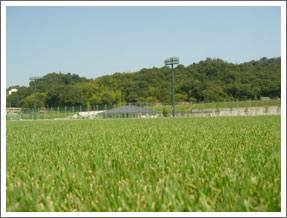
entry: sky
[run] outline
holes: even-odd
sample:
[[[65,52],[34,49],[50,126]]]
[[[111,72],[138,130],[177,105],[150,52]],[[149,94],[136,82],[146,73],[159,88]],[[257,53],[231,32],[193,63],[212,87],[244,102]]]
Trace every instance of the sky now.
[[[6,48],[7,67],[6,84],[7,88],[13,85],[29,86],[29,77],[34,76],[40,77],[53,72],[71,73],[89,78],[96,78],[103,75],[108,75],[118,72],[136,72],[143,68],[164,67],[164,59],[170,57],[179,57],[180,64],[186,66],[204,60],[208,57],[213,58],[219,58],[232,63],[241,63],[259,59],[263,57],[272,58],[281,56],[281,8],[273,6],[261,7],[242,7],[196,7],[192,6],[174,7],[125,7],[43,7],[32,7],[8,6],[6,14],[7,35]]]

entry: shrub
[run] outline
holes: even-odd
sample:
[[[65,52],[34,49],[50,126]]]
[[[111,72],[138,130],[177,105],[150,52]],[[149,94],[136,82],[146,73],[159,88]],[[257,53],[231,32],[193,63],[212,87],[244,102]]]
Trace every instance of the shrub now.
[[[162,112],[163,116],[166,117],[167,117],[168,113],[165,107],[164,109],[163,107]]]

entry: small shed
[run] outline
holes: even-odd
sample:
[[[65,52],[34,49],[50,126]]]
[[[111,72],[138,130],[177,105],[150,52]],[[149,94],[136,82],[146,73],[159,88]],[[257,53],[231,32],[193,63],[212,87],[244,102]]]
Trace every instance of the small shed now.
[[[125,105],[123,106],[117,107],[109,110],[103,111],[100,115],[105,118],[122,118],[139,117],[154,117],[158,114],[156,112],[148,109],[132,105]]]

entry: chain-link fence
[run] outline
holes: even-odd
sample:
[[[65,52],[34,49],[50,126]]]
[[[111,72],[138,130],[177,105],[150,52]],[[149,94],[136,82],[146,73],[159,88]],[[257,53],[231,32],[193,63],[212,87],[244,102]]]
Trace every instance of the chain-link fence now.
[[[73,106],[38,108],[36,110],[33,108],[7,108],[6,113],[6,120],[55,120],[78,119],[93,119],[116,118],[125,118],[168,117],[172,116],[172,105],[163,103],[129,103],[127,104],[118,104],[110,105],[106,104],[102,105]],[[232,116],[255,115],[270,115],[281,114],[281,102],[279,98],[274,100],[253,100],[242,101],[200,102],[193,102],[175,103],[175,116],[180,117],[205,116]]]

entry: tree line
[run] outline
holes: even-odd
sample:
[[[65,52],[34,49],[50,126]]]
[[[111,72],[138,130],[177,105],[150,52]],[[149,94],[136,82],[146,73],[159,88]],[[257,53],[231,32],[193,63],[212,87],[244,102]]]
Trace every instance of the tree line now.
[[[49,73],[37,81],[37,107],[64,106],[91,105],[104,104],[117,104],[127,102],[158,102],[167,103],[171,102],[171,69],[166,66],[159,68],[144,68],[137,72],[129,73],[117,73],[96,78],[97,79],[88,79],[75,74]],[[277,98],[281,98],[281,58],[271,58],[269,59],[264,57],[259,60],[238,64],[229,63],[220,59],[214,59],[208,58],[198,63],[194,63],[186,67],[180,64],[174,68],[175,80],[175,102],[206,101],[222,101],[226,99],[231,100],[235,99],[242,100],[251,99],[256,100],[263,96],[266,97]],[[34,82],[31,81],[28,87],[24,86],[13,86],[8,88],[7,91],[13,88],[19,89],[7,97],[7,106],[29,108],[34,106]]]

